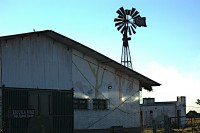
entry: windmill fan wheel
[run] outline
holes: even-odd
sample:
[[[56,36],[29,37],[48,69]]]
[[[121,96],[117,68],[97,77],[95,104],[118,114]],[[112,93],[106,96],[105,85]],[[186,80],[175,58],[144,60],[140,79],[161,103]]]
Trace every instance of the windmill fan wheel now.
[[[119,31],[123,34],[125,34],[129,33],[129,35],[135,34],[136,32],[135,30],[137,26],[142,27],[140,26],[146,27],[146,18],[140,16],[138,11],[134,8],[133,8],[130,10],[126,9],[125,11],[123,7],[122,7],[117,10],[118,17],[114,19],[115,25],[116,26],[118,31]]]

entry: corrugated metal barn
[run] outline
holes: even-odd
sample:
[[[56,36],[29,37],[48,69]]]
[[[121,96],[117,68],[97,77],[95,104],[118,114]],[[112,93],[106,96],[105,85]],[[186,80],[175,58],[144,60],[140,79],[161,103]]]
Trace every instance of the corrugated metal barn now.
[[[48,30],[42,31],[6,36],[0,37],[0,66],[1,100],[1,128],[6,132],[10,133],[49,132],[47,133],[56,132],[62,133],[79,132],[83,132],[89,130],[94,132],[100,129],[107,133],[113,127],[123,127],[125,131],[129,132],[140,129],[140,98],[139,94],[142,89],[151,90],[153,86],[159,86],[160,84],[150,79],[131,69],[127,68],[107,57],[79,43],[53,31]]]

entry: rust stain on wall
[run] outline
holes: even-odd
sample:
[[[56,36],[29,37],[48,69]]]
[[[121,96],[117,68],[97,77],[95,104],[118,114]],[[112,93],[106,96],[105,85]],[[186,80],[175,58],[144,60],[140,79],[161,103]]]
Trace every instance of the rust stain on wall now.
[[[101,64],[93,65],[89,62],[88,63],[90,68],[95,78],[95,82],[96,80],[95,85],[95,98],[98,98],[99,96],[99,90],[102,85],[104,79],[104,75],[106,70],[107,65],[104,65],[103,68],[103,70],[99,68],[101,68],[100,65]],[[100,71],[102,70],[102,72]],[[100,75],[101,73],[101,77]]]
[[[118,85],[119,93],[119,101],[123,102],[122,101],[123,94],[122,89],[122,85],[123,87],[125,83],[125,79],[123,78],[123,74],[120,72],[116,71],[115,74],[115,84]]]

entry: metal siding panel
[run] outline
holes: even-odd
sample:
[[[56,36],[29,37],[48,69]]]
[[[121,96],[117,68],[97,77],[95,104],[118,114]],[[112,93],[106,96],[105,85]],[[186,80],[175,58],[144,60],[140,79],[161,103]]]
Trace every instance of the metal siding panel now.
[[[46,55],[48,56],[45,56],[45,60],[49,61],[47,63],[46,61],[45,68],[45,73],[46,81],[45,81],[47,85],[47,86],[51,86],[53,88],[58,88],[58,70],[57,65],[58,67],[57,59],[58,61],[57,52],[57,46],[52,42],[48,42],[52,44],[48,46],[45,49],[46,53],[47,51]]]
[[[40,36],[32,35],[32,36],[21,38],[20,37],[13,39],[9,40],[2,45],[2,59],[3,57],[2,68],[3,72],[2,75],[3,79],[3,83],[7,86],[14,87],[41,88],[45,89],[46,88],[57,88],[68,89],[72,87],[71,82],[71,50],[68,50],[66,46],[60,43],[56,42],[51,39],[44,36]]]
[[[2,41],[0,39],[0,85],[2,85]]]
[[[2,115],[3,117],[2,112],[2,89],[0,87],[0,129],[2,129]]]
[[[71,73],[71,63],[72,63],[71,59],[68,59],[72,57],[69,57],[70,54],[71,56],[70,51],[71,50],[68,50],[65,48],[66,49],[62,48],[60,49],[62,49],[59,53],[58,51],[59,55],[59,59],[58,62],[59,60],[58,65],[59,65],[58,68],[59,77],[58,81],[59,83],[59,88],[67,88],[71,89],[72,87],[72,83],[68,81],[72,80],[70,79],[72,78]],[[67,53],[68,56],[66,56]]]

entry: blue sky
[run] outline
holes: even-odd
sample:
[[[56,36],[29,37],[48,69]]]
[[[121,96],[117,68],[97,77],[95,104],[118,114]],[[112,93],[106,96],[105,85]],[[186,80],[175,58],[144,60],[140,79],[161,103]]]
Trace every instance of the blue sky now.
[[[172,101],[176,100],[176,96],[185,95],[187,102],[187,110],[196,110],[200,112],[200,108],[193,108],[199,106],[195,104],[197,98],[200,98],[199,94],[200,90],[200,33],[199,35],[200,27],[200,0],[125,0],[57,0],[5,0],[1,0],[0,5],[0,36],[28,32],[32,32],[34,28],[37,31],[49,29],[49,30],[53,30],[79,42],[111,58],[118,62],[121,60],[122,37],[121,33],[117,31],[113,21],[115,17],[117,17],[116,11],[122,6],[127,9],[136,8],[140,13],[140,15],[146,17],[147,28],[136,28],[136,34],[131,37],[133,39],[129,42],[132,61],[134,70],[162,84],[160,87],[154,87],[154,92],[144,92],[142,97],[155,97],[157,101]]]

